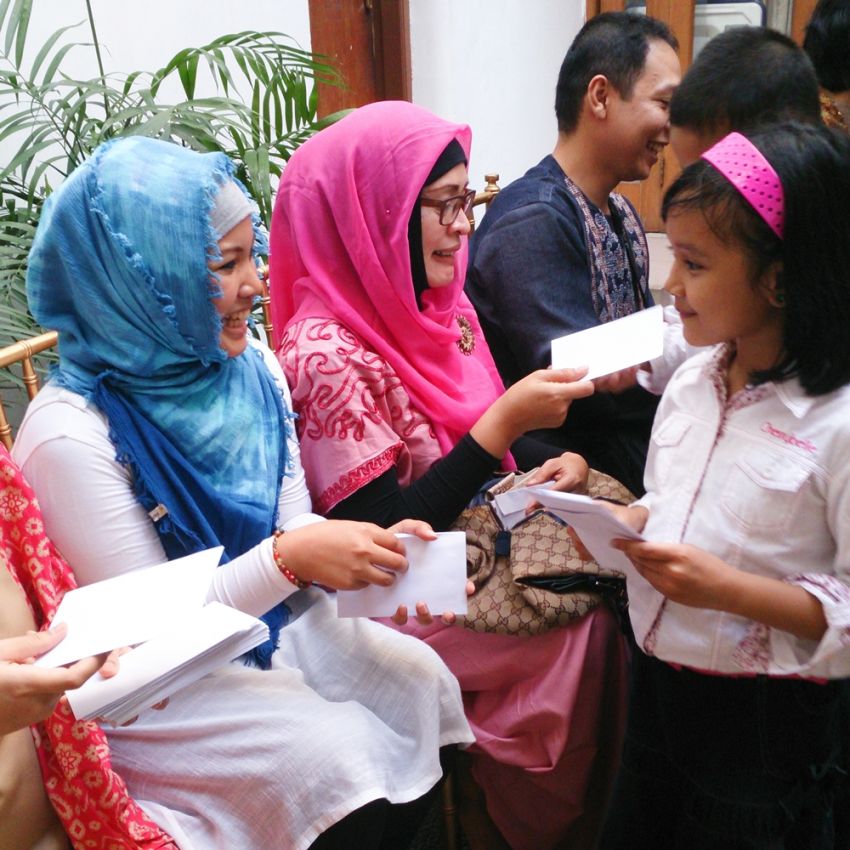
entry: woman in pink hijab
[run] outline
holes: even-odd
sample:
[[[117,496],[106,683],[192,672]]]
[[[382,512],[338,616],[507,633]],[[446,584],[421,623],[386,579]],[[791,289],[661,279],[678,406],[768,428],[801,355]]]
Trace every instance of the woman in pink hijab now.
[[[561,423],[572,400],[594,391],[578,370],[541,370],[504,390],[472,307],[463,292],[472,193],[466,182],[471,131],[406,102],[380,102],[359,109],[299,147],[287,166],[278,193],[271,234],[272,309],[278,355],[291,387],[307,480],[317,509],[328,515],[391,524],[395,516],[421,518],[439,529],[448,527],[497,468],[514,469],[512,449],[527,466],[544,462],[538,479],[555,478],[562,490],[584,485],[588,466],[570,453],[551,459],[524,432]],[[480,632],[439,624],[403,628],[429,642],[458,677],[476,742],[469,750],[472,773],[485,795],[488,811],[506,844],[517,850],[592,846],[604,807],[621,734],[625,683],[624,645],[611,612],[603,605],[567,626],[530,637]]]

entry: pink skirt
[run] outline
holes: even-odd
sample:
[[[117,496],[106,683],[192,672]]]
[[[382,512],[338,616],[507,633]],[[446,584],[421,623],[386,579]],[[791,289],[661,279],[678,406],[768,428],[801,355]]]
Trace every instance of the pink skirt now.
[[[467,717],[477,740],[467,751],[472,757],[473,775],[485,793],[489,815],[513,850],[554,850],[558,848],[589,848],[595,845],[617,769],[624,728],[627,698],[627,653],[625,642],[608,607],[602,606],[566,627],[529,637],[482,633],[440,623],[425,628],[412,621],[399,630],[423,639],[439,654],[460,682]]]

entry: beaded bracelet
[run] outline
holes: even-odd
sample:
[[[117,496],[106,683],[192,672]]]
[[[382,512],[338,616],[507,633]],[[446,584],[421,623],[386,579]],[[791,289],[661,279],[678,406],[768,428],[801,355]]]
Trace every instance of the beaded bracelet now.
[[[277,542],[278,538],[283,536],[284,532],[280,530],[276,530],[274,535],[273,546],[273,556],[275,564],[279,571],[285,578],[299,589],[307,589],[311,584],[311,582],[305,581],[300,578],[290,569],[285,564],[277,548]]]

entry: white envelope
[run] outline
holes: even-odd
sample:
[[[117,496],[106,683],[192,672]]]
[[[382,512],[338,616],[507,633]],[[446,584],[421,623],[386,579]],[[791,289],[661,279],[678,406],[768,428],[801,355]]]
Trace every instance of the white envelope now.
[[[67,697],[75,716],[80,720],[100,716],[118,726],[149,706],[196,681],[267,639],[269,630],[262,621],[218,602],[211,602],[205,606],[190,611],[169,625],[165,632],[122,655],[118,672],[113,678],[104,679],[97,673],[79,688],[68,692]]]
[[[498,494],[493,497],[491,505],[502,526],[506,530],[511,530],[516,525],[527,517],[527,509],[530,502],[525,488],[521,483],[512,489]],[[547,488],[555,484],[554,479],[535,486]],[[517,479],[520,481],[529,475],[527,474]]]
[[[361,590],[337,592],[338,617],[382,617],[394,615],[399,605],[406,605],[410,616],[415,616],[415,604],[425,602],[433,615],[438,616],[448,610],[463,616],[467,611],[466,582],[466,535],[462,532],[444,532],[438,534],[436,540],[424,541],[414,535],[404,534],[397,535],[404,543],[409,566],[407,572],[398,574],[393,584],[387,587],[371,584]]]
[[[69,591],[60,602],[53,624],[68,623],[68,634],[63,641],[35,661],[37,666],[56,667],[71,663],[85,657],[144,642],[181,621],[188,610],[200,608],[205,603],[209,587],[224,548],[217,547],[162,564],[140,569]]]
[[[529,501],[535,500],[575,529],[583,544],[601,566],[621,573],[625,576],[634,575],[634,568],[624,553],[610,545],[613,539],[621,538],[633,540],[645,539],[630,527],[621,522],[605,507],[604,503],[584,495],[554,491],[539,487],[528,487]]]
[[[658,305],[620,319],[554,339],[551,344],[552,366],[558,368],[589,366],[587,379],[592,379],[616,372],[654,359],[663,353],[664,333],[663,308]]]

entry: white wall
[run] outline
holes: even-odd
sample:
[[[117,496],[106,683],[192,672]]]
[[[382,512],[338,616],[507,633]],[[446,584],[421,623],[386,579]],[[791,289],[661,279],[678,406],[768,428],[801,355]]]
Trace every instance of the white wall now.
[[[553,149],[558,132],[554,112],[554,92],[561,60],[583,21],[585,0],[410,0],[413,101],[447,119],[469,124],[474,132],[469,177],[473,188],[483,188],[483,173],[497,170],[503,188]]]
[[[230,0],[144,0],[140,2],[125,0],[91,0],[98,38],[102,46],[105,72],[154,71],[161,67],[182,48],[199,46],[219,36],[244,30],[279,31],[292,36],[303,49],[310,49],[308,0],[249,0],[245,2]],[[37,0],[33,6],[27,42],[29,61],[34,57],[38,47],[58,28],[83,21],[83,25],[71,31],[68,36],[70,41],[91,42],[84,0]],[[70,74],[87,78],[98,74],[93,49],[80,48],[71,51],[62,66]],[[198,94],[210,94],[214,92],[199,89]]]
[[[470,124],[473,130],[472,184],[482,188],[484,171],[499,171],[503,187],[550,151],[555,144],[554,90],[561,59],[583,20],[584,0],[410,0],[413,100],[444,117]],[[220,35],[247,29],[281,31],[293,37],[303,49],[310,49],[308,0],[144,0],[91,0],[106,71],[156,70],[182,48],[200,45]],[[85,20],[85,0],[40,0],[34,3],[28,39],[29,61],[54,29]],[[81,48],[68,55],[63,66],[71,74],[85,78],[98,74],[92,49]],[[68,36],[73,41],[91,41],[86,22]],[[181,96],[176,83],[163,93],[174,98]],[[200,88],[198,94],[213,94],[212,89]]]
[[[410,0],[413,100],[447,119],[470,124],[473,131],[471,185],[482,188],[484,172],[499,171],[501,186],[505,186],[552,150],[555,142],[554,89],[564,53],[583,22],[585,0]],[[156,70],[182,48],[200,45],[220,35],[249,29],[281,31],[293,37],[303,49],[310,49],[308,0],[255,0],[239,3],[228,0],[147,0],[141,4],[118,0],[91,0],[106,71]],[[28,40],[30,62],[37,49],[57,28],[85,20],[85,0],[39,0],[34,4]],[[71,74],[85,78],[98,74],[92,49],[82,48],[69,54],[63,67]],[[91,40],[87,23],[72,32],[69,39],[82,42]],[[664,252],[667,243],[658,242],[653,253]],[[176,83],[167,94],[180,97]],[[660,270],[664,263],[655,262],[652,271]],[[0,147],[0,157],[6,152],[8,145]],[[212,90],[199,90],[199,94],[213,94]]]

